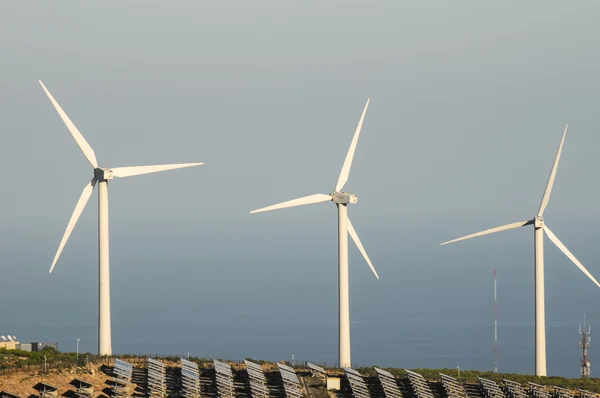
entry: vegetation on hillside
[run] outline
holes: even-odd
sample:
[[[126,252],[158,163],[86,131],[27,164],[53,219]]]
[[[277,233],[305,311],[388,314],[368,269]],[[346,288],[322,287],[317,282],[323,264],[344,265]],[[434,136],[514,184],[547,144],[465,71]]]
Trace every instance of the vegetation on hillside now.
[[[499,382],[506,379],[523,384],[531,382],[543,385],[560,387],[574,390],[579,389],[600,393],[600,378],[583,379],[579,378],[573,379],[552,376],[548,377],[542,377],[521,374],[484,372],[469,370],[460,370],[460,378],[456,369],[411,369],[431,381],[439,381],[441,373],[457,378],[461,383],[478,383],[477,376]],[[41,366],[46,362],[50,368],[66,368],[83,365],[88,362],[99,363],[104,358],[88,353],[79,353],[79,364],[76,353],[65,353],[57,351],[50,347],[46,347],[42,350],[37,352],[31,352],[15,350],[0,349],[0,370],[25,368],[37,365]],[[144,366],[146,356],[135,355],[121,355],[117,357]],[[191,357],[190,360],[197,363],[203,368],[211,365],[213,359]],[[152,356],[168,363],[175,364],[179,362],[179,356]],[[389,368],[384,368],[397,377],[406,377],[405,369]],[[365,376],[375,376],[376,372],[372,367],[355,369]],[[268,365],[272,362],[247,358],[253,362],[263,365]],[[343,371],[340,369],[329,369],[329,371]],[[302,364],[295,367],[302,368]],[[229,361],[219,359],[225,362]]]
[[[62,364],[69,366],[76,365],[77,353],[64,353],[57,351],[51,347],[46,347],[40,351],[33,352],[18,350],[14,350],[0,349],[0,369],[18,368],[19,367],[35,365],[41,365],[45,363]]]

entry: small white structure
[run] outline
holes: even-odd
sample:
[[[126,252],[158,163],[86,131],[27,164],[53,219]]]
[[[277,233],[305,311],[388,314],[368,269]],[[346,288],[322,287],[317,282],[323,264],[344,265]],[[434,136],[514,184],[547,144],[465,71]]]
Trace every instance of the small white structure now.
[[[332,376],[328,376],[326,380],[326,388],[329,390],[338,390],[338,392],[341,388],[340,378],[338,377]]]

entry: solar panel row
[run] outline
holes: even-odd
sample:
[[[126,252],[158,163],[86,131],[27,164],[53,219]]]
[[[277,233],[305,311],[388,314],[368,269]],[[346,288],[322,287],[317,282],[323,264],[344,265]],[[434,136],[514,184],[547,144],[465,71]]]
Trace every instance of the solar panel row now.
[[[261,366],[261,365],[255,363],[245,359],[246,370],[248,374],[249,379],[252,398],[269,398],[269,391],[266,378]]]
[[[40,382],[39,384],[38,382],[40,397],[43,398],[57,398],[58,396],[58,388],[55,386],[46,383]]]
[[[439,374],[442,380],[442,384],[449,398],[468,398],[463,386],[455,379],[453,377],[440,373]]]
[[[349,382],[351,388],[352,394],[355,398],[370,398],[370,392],[361,374],[357,371],[351,368],[343,368],[344,371]]]
[[[230,365],[223,362],[217,360],[213,360],[216,374],[217,394],[219,398],[234,398],[234,386],[233,373]]]
[[[427,382],[422,375],[412,371],[405,369],[408,375],[411,386],[417,398],[434,398],[431,390]]]
[[[199,377],[200,375],[199,371],[198,366],[195,362],[192,362],[182,358],[180,360],[182,366],[181,370],[182,378],[182,385],[181,385],[183,397],[188,398],[199,398],[201,394],[201,390]]]
[[[118,398],[126,398],[130,396],[130,387],[133,371],[133,365],[119,359],[116,359],[113,371],[114,375],[113,382],[113,395]]]
[[[531,398],[552,398],[551,393],[545,386],[529,382],[528,383],[530,387],[531,394]]]
[[[283,382],[285,391],[287,398],[303,398],[303,389],[297,376],[294,369],[286,365],[281,363],[277,363]]]
[[[573,392],[571,390],[554,386],[554,389],[556,398],[574,398]]]
[[[375,367],[375,371],[377,372],[378,378],[383,388],[386,398],[402,398],[402,394],[399,388],[395,378],[391,373],[385,370]]]
[[[311,373],[313,377],[326,377],[327,375],[327,373],[325,369],[319,366],[310,363],[306,363],[310,370],[311,368]]]
[[[579,389],[580,397],[581,398],[599,398],[600,396],[599,394],[597,394],[584,390]]]
[[[478,379],[484,392],[485,398],[506,398],[506,396],[495,381],[490,380],[478,377]]]
[[[0,398],[19,398],[21,397],[17,395],[6,391],[0,391]]]
[[[148,358],[147,363],[148,367],[147,372],[148,396],[154,398],[162,398],[167,395],[166,376],[166,367],[164,363],[160,361]]]
[[[73,380],[72,384],[74,384],[75,385],[77,389],[75,393],[78,397],[83,398],[92,398],[94,392],[94,388],[92,384],[84,380],[78,379],[77,378]]]
[[[508,394],[507,394],[509,398],[529,398],[526,393],[523,387],[520,383],[504,379],[503,380],[504,384],[506,388]]]

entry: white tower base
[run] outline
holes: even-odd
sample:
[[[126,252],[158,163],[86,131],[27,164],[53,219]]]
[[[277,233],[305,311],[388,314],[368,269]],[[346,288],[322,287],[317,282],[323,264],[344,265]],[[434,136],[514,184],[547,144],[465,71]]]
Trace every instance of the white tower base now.
[[[546,365],[546,342],[545,319],[545,302],[544,279],[544,230],[536,225],[534,232],[534,251],[535,269],[534,273],[535,295],[535,371],[537,376],[547,376]],[[541,223],[537,219],[536,224]]]
[[[99,278],[98,323],[98,355],[112,355],[111,330],[110,291],[109,229],[108,187],[108,183],[105,179],[98,182],[98,256]]]
[[[338,203],[338,270],[339,292],[339,367],[351,367],[350,329],[349,289],[348,250],[347,204]]]

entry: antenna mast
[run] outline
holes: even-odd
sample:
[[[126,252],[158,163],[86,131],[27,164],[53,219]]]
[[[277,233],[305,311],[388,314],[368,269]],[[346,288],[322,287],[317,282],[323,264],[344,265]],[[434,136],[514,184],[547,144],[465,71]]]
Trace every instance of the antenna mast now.
[[[581,335],[581,339],[579,345],[582,350],[581,369],[581,378],[587,378],[591,376],[591,363],[587,355],[587,349],[589,348],[591,339],[590,337],[591,331],[591,327],[588,323],[586,331],[586,319],[584,313],[584,317],[583,330],[580,323],[579,328],[579,332]]]
[[[498,371],[498,350],[497,319],[497,297],[496,270],[494,267],[494,372],[497,373]]]

